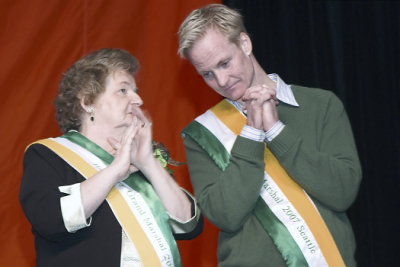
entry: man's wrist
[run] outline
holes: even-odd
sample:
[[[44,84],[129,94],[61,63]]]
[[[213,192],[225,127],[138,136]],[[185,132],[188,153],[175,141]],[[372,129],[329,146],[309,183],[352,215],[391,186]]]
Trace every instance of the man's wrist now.
[[[259,142],[263,142],[265,139],[266,138],[265,133],[264,131],[253,127],[248,125],[245,125],[242,130],[240,134],[240,136],[241,136],[248,139]]]
[[[269,130],[265,132],[265,142],[271,142],[274,138],[280,134],[283,129],[284,129],[285,126],[280,120],[276,122]]]

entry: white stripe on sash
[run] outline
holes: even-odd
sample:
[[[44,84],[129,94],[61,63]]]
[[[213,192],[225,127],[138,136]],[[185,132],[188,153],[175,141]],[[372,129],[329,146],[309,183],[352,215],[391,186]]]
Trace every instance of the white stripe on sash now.
[[[264,201],[275,215],[286,227],[302,252],[309,266],[322,267],[328,265],[314,236],[305,221],[272,178],[265,172],[264,182],[260,194]]]
[[[197,121],[212,132],[215,137],[221,142],[229,153],[230,153],[231,150],[236,139],[236,135],[224,124],[218,119],[212,111],[209,110],[200,116],[195,119]]]

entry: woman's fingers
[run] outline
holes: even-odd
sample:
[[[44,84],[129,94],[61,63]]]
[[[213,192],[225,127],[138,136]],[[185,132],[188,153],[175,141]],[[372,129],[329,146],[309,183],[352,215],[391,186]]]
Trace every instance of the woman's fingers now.
[[[142,127],[143,128],[151,128],[152,126],[152,122],[150,118],[150,116],[147,111],[142,111],[142,117],[138,118],[143,122]]]
[[[129,153],[133,140],[139,128],[138,119],[134,118],[132,122],[125,131],[120,141],[113,137],[108,137],[107,140],[113,150],[111,154],[115,156],[121,154],[121,152],[125,150]]]
[[[115,156],[119,150],[121,146],[120,142],[116,139],[112,137],[108,137],[107,140],[110,145],[112,149],[112,151],[110,151],[113,156]]]

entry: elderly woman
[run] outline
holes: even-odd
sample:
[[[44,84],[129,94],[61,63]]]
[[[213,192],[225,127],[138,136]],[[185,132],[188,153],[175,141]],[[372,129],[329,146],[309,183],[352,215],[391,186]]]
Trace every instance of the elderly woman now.
[[[139,95],[134,76],[138,69],[138,62],[129,52],[119,49],[104,49],[91,53],[74,64],[66,73],[60,85],[60,91],[56,101],[58,123],[64,134],[60,137],[41,140],[28,147],[24,159],[24,173],[21,189],[20,198],[25,214],[32,225],[37,253],[37,266],[181,266],[180,257],[175,239],[191,239],[201,232],[202,224],[195,202],[188,192],[182,190],[154,154],[152,139],[151,124],[140,108],[143,102]]]

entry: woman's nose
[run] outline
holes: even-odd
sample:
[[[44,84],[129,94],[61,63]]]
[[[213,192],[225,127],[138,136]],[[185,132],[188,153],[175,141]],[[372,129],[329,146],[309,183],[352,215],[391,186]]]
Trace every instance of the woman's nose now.
[[[143,105],[143,101],[141,97],[140,97],[138,93],[134,92],[132,92],[132,94],[130,96],[130,102],[135,105],[139,106]]]

